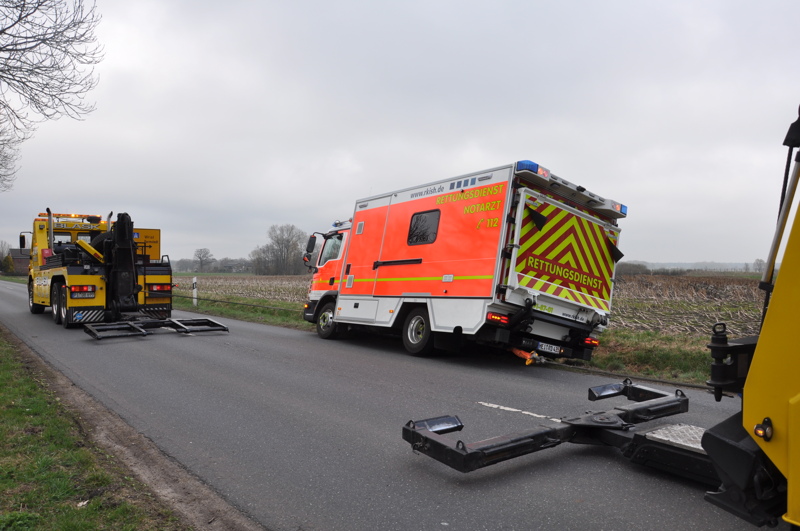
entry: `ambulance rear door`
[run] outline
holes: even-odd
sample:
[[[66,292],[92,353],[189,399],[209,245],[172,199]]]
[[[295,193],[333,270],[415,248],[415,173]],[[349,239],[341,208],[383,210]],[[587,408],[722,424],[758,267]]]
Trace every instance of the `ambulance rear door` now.
[[[518,222],[513,239],[506,293],[506,301],[523,304],[527,297],[534,300],[536,310],[582,323],[592,320],[596,314],[603,316],[610,313],[612,286],[619,230],[616,226],[585,210],[569,206],[551,197],[527,188],[520,188],[517,218]]]

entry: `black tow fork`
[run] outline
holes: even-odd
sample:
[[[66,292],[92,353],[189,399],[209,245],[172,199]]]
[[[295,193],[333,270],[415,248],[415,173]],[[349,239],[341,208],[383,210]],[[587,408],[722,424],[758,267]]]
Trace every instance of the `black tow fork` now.
[[[402,429],[403,439],[409,443],[414,451],[428,456],[460,472],[468,472],[504,461],[556,446],[564,442],[613,446],[621,450],[631,461],[662,469],[669,469],[673,473],[713,485],[719,484],[719,480],[703,454],[655,443],[646,431],[638,432],[635,428],[636,424],[688,411],[688,397],[679,389],[673,394],[632,383],[628,378],[622,382],[589,388],[589,400],[593,401],[620,396],[626,397],[629,402],[603,412],[591,412],[579,416],[554,419],[526,431],[496,437],[473,443],[466,443],[447,435],[463,430],[464,426],[458,416],[450,415],[408,422]]]

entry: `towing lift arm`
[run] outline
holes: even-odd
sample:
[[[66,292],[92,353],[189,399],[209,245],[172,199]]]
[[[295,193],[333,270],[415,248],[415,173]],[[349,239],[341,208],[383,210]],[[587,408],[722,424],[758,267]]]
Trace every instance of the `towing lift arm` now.
[[[458,416],[445,416],[408,422],[403,428],[403,439],[411,444],[413,450],[433,458],[460,472],[468,472],[559,445],[564,442],[612,446],[617,448],[633,462],[661,469],[667,469],[684,477],[715,486],[719,484],[719,480],[710,462],[698,444],[703,431],[698,428],[683,425],[676,431],[674,426],[643,431],[631,430],[636,424],[688,411],[688,398],[680,389],[671,394],[636,384],[627,379],[620,383],[589,388],[589,400],[593,401],[624,395],[632,404],[618,406],[607,411],[562,418],[548,426],[541,425],[529,431],[500,436],[473,443],[466,443],[446,435],[463,430],[464,426]]]

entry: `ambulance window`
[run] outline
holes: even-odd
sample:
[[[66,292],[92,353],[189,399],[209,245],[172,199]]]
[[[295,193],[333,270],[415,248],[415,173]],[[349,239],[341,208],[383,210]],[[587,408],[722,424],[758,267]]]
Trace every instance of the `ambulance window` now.
[[[343,234],[339,234],[327,239],[320,254],[319,266],[324,265],[327,261],[337,259],[340,257]]]
[[[417,213],[412,216],[408,236],[408,245],[416,245],[431,244],[436,240],[440,216],[440,210],[434,210]]]

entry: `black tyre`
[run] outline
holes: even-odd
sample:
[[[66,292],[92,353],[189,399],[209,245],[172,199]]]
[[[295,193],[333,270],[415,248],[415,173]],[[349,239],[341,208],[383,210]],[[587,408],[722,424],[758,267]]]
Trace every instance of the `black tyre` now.
[[[65,329],[72,328],[74,324],[71,317],[71,313],[68,311],[67,296],[68,291],[67,286],[61,284],[61,288],[59,291],[59,312],[61,316],[61,324]]]
[[[60,309],[60,295],[62,283],[56,282],[51,285],[51,304],[52,316],[54,323],[58,325],[62,323],[62,315]]]
[[[102,254],[104,252],[103,247],[105,241],[113,236],[110,231],[106,231],[96,236],[91,240],[90,245],[95,249]]]
[[[415,356],[425,356],[430,355],[433,351],[434,345],[428,312],[426,308],[415,308],[407,315],[404,325],[402,337],[405,348],[411,354]]]
[[[334,319],[335,309],[335,302],[329,302],[324,304],[317,315],[316,322],[316,329],[319,336],[323,339],[333,339],[339,336],[339,331]]]
[[[28,282],[28,304],[30,313],[35,314],[42,314],[46,306],[40,304],[34,303],[33,298],[33,286],[32,282]]]

